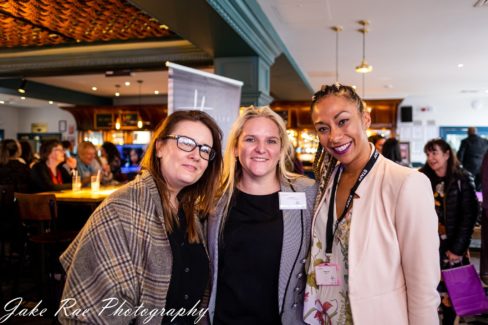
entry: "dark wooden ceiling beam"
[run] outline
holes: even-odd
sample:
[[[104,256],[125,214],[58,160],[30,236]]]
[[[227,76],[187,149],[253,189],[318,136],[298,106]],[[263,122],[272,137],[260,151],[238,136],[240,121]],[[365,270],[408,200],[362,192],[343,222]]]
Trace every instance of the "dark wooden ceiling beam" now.
[[[91,95],[84,93],[62,88],[27,80],[25,88],[26,92],[24,96],[37,99],[48,100],[70,104],[83,105],[112,105],[113,102],[112,98]],[[0,79],[0,93],[19,96],[23,95],[17,91],[23,79]]]

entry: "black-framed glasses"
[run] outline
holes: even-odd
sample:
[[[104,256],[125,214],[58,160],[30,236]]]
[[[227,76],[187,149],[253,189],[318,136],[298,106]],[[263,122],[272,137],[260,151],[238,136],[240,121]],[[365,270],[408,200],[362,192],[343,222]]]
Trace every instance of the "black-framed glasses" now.
[[[201,158],[205,160],[210,161],[214,159],[216,154],[215,150],[211,147],[207,145],[202,144],[198,144],[195,140],[191,138],[186,136],[174,135],[168,135],[162,138],[165,139],[172,139],[176,140],[178,148],[183,151],[188,152],[193,151],[197,146],[199,149],[199,154]]]

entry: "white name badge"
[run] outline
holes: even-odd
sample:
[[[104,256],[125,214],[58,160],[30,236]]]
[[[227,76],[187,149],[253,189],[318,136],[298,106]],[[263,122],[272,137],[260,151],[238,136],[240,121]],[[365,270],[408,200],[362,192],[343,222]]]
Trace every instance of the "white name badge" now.
[[[307,208],[305,192],[279,192],[279,200],[280,210],[286,210],[305,209]]]
[[[342,284],[338,276],[338,272],[339,266],[334,263],[325,263],[315,266],[316,280],[317,285],[332,286],[338,286]]]

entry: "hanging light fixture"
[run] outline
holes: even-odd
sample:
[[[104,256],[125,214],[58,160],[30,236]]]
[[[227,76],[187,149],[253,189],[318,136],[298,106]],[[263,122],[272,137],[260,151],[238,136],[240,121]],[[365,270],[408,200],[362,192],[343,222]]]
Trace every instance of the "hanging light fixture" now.
[[[115,92],[115,96],[118,97],[120,96],[120,90],[119,92],[120,86],[121,85],[117,84],[115,86],[116,90]]]
[[[116,119],[115,125],[115,129],[118,130],[120,130],[121,126],[120,114],[119,114]]]
[[[143,81],[144,80],[137,80],[137,81],[139,88],[138,100],[139,102],[139,111],[141,108],[141,88]],[[142,119],[140,115],[140,113],[138,113],[138,117],[137,126],[140,130],[143,126],[143,122]]]
[[[26,88],[27,80],[23,78],[21,81],[21,82],[17,90],[19,93],[24,94],[26,93]]]
[[[361,33],[362,33],[363,37],[363,51],[362,60],[359,66],[358,65],[355,69],[356,72],[365,74],[370,72],[374,69],[373,68],[372,66],[368,64],[365,58],[365,49],[366,47],[365,42],[366,44],[365,38],[366,34],[368,31],[367,26],[369,25],[369,21],[367,20],[362,20],[358,22],[358,23],[364,27],[361,28],[357,30]]]
[[[335,51],[336,61],[336,83],[340,82],[339,81],[339,39],[339,34],[342,30],[343,32],[343,27],[338,25],[334,26],[330,28],[335,32],[336,32],[336,53]]]

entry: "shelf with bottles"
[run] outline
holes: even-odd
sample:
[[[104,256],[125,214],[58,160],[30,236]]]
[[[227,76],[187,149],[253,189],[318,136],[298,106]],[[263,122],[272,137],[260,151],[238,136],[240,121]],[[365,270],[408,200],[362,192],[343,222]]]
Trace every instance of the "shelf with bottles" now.
[[[295,149],[295,153],[298,159],[306,163],[313,163],[316,151],[319,143],[315,130],[311,129],[288,129],[287,133],[290,140]]]

